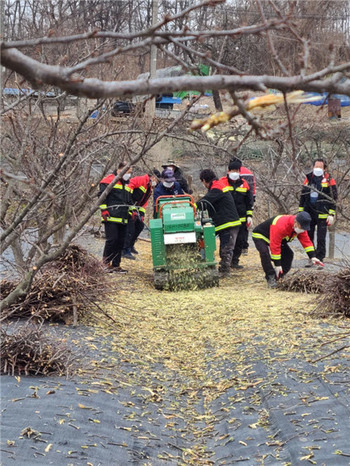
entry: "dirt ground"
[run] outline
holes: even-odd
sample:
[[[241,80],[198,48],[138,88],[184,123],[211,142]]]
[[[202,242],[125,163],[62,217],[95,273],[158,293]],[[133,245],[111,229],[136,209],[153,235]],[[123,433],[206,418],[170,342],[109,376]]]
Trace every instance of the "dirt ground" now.
[[[138,241],[139,254],[135,261],[122,261],[129,273],[122,276],[107,274],[106,279],[114,289],[101,305],[116,320],[111,324],[105,319],[97,325],[86,323],[78,327],[48,326],[50,331],[67,340],[81,356],[77,374],[69,381],[62,378],[2,377],[1,465],[17,464],[118,465],[135,464],[144,466],[173,465],[291,465],[311,464],[344,466],[350,464],[349,434],[350,428],[349,403],[350,397],[349,362],[349,321],[320,318],[309,315],[317,303],[317,295],[276,291],[267,288],[256,252],[252,247],[242,259],[244,269],[220,281],[220,287],[203,290],[172,292],[155,290],[153,286],[150,242]],[[100,257],[105,241],[90,236],[84,244]],[[307,261],[303,252],[297,249],[295,264],[301,266]],[[22,431],[29,427],[42,435],[28,438]]]

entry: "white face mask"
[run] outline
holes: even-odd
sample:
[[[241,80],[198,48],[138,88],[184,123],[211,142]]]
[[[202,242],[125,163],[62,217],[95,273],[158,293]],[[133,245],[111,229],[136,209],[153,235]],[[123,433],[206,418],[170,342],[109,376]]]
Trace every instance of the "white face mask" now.
[[[164,181],[163,183],[164,187],[169,188],[173,187],[174,183],[175,182],[166,182]]]
[[[238,172],[233,172],[229,173],[229,178],[232,180],[238,180],[240,176],[240,173]]]
[[[126,181],[127,181],[131,178],[131,174],[127,173],[126,172],[123,176],[123,180]]]
[[[154,187],[158,184],[157,183],[156,181],[152,181],[151,183],[152,187]]]
[[[321,168],[314,168],[313,170],[313,174],[316,176],[323,176],[324,172],[325,171]]]
[[[297,227],[294,227],[294,231],[298,234],[303,233],[305,230],[302,229]]]

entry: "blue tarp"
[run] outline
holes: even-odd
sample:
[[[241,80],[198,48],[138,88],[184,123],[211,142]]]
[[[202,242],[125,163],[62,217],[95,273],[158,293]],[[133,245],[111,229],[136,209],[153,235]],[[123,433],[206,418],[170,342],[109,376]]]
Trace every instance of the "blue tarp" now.
[[[342,108],[343,107],[348,106],[350,106],[350,97],[346,95],[336,94],[323,93],[309,92],[305,94],[309,95],[307,96],[319,96],[319,100],[311,102],[304,102],[304,104],[310,104],[315,106],[319,106],[328,104],[328,99],[329,95],[330,95],[332,99],[340,99]],[[270,88],[269,93],[275,94],[279,94],[280,92],[281,91],[275,89],[271,89]]]
[[[328,104],[328,101],[329,93],[319,93],[311,92],[307,94],[313,96],[319,96],[320,98],[319,100],[311,102],[305,102],[305,104],[310,104],[315,106],[319,106]],[[336,94],[332,94],[331,97],[333,99],[339,99],[341,102],[341,107],[350,106],[350,97],[346,95]]]
[[[161,99],[156,101],[157,104],[181,104],[182,100],[180,98],[176,97],[162,97]]]
[[[3,95],[17,96],[24,95],[29,95],[34,94],[34,91],[30,89],[26,89],[10,88],[4,88],[3,91]]]
[[[47,92],[35,91],[31,89],[27,89],[23,88],[22,89],[14,88],[4,88],[3,91],[3,95],[13,96],[32,95],[36,98],[39,94],[39,93],[47,97],[55,97],[55,96],[54,92]]]

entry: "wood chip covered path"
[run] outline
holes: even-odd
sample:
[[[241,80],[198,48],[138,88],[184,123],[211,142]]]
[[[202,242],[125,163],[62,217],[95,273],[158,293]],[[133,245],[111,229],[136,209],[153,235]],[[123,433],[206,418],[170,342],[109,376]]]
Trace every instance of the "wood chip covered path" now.
[[[309,315],[316,303],[317,295],[267,289],[255,250],[241,260],[245,268],[220,282],[220,287],[197,291],[161,292],[153,288],[149,242],[138,242],[138,260],[122,263],[130,272],[125,276],[107,275],[114,289],[103,309],[116,320],[112,325],[104,321],[98,326],[48,326],[50,331],[67,340],[82,356],[77,374],[71,379],[2,376],[1,465],[17,464],[115,465],[135,464],[144,466],[173,465],[294,465],[310,464],[343,466],[350,464],[350,431],[349,320],[318,319]],[[95,240],[99,249],[103,242]]]

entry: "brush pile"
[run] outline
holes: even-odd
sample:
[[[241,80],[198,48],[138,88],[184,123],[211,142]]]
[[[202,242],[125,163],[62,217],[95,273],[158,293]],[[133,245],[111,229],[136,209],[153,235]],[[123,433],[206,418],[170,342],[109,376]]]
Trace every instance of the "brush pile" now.
[[[324,294],[321,301],[316,310],[318,315],[325,317],[329,316],[329,314],[341,316],[350,317],[350,265],[336,274],[329,277],[325,285]]]
[[[54,261],[48,264],[36,275],[31,288],[25,297],[9,307],[2,312],[2,318],[26,318],[33,317],[41,321],[46,320],[54,322],[63,322],[67,324],[82,317],[91,306],[91,302],[95,302],[99,296],[104,295],[106,291],[105,286],[103,265],[94,257],[78,246],[72,245],[67,248],[65,252]],[[16,283],[8,281],[1,281],[1,299],[5,298],[16,286]]]
[[[71,351],[66,344],[44,335],[39,327],[30,327],[27,325],[11,332],[7,332],[2,328],[1,333],[0,358],[0,370],[1,374],[7,374],[12,376],[24,374],[25,375],[69,375],[73,369],[74,357]]]
[[[306,271],[298,270],[294,272],[287,275],[281,280],[278,281],[278,289],[285,291],[301,292],[308,293],[323,293],[324,291],[325,283],[331,275],[326,272],[322,271]]]

